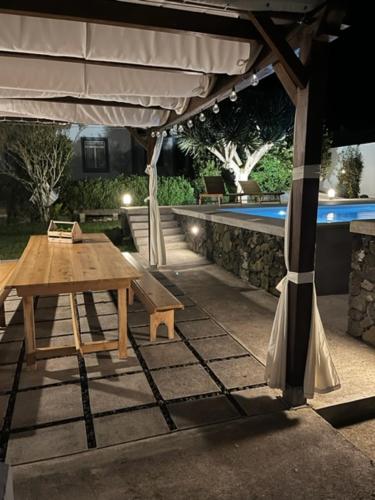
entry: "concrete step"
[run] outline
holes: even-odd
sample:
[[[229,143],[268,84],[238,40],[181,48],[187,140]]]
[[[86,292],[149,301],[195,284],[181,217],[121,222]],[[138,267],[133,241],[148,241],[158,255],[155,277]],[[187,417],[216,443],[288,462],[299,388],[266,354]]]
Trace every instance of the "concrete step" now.
[[[166,245],[170,243],[185,241],[185,239],[184,234],[180,233],[179,234],[169,235],[164,235],[164,240]],[[136,242],[138,246],[143,245],[148,245],[148,237],[146,236],[147,237],[142,237],[136,238]]]
[[[181,235],[182,233],[179,227],[174,227],[166,228],[162,227],[163,234],[164,236],[175,235]],[[133,235],[135,239],[141,238],[148,237],[148,228],[144,229],[134,229],[134,226],[133,229]]]
[[[137,222],[144,222],[148,223],[148,214],[146,213],[144,214],[138,214],[132,215],[134,214],[129,214],[128,217],[129,224],[131,224]],[[175,220],[175,214],[171,213],[167,213],[165,214],[161,213],[161,220],[162,222]]]
[[[165,221],[161,221],[161,225],[163,229],[166,228],[174,228],[179,227],[178,222],[175,220],[167,220]],[[148,222],[133,222],[132,225],[133,231],[145,229],[148,229]]]
[[[176,242],[166,243],[166,250],[187,249],[188,249],[188,244],[184,241],[180,241]],[[138,246],[138,250],[140,253],[148,255],[148,245],[143,244]]]

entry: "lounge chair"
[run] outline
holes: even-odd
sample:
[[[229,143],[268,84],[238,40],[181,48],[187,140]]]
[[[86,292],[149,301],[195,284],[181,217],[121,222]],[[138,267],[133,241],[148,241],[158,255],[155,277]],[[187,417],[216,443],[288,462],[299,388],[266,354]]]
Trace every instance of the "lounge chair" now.
[[[241,196],[247,196],[251,198],[260,203],[270,201],[276,201],[281,203],[281,196],[285,192],[262,192],[257,182],[253,180],[247,181],[240,181],[240,183],[242,190]]]
[[[199,194],[199,203],[200,205],[205,198],[217,199],[219,206],[223,201],[223,197],[226,196],[232,197],[235,200],[242,196],[242,194],[236,193],[226,193],[224,181],[221,176],[205,176],[204,179],[206,190],[206,192]]]

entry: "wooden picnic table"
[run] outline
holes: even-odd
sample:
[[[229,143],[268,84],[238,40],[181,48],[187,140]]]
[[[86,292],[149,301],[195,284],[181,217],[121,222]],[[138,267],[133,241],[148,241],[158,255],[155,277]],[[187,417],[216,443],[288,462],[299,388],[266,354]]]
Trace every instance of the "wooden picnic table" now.
[[[127,354],[127,290],[131,286],[131,281],[140,277],[140,272],[136,269],[124,258],[119,249],[114,246],[104,233],[83,234],[83,240],[79,243],[65,243],[49,242],[46,235],[32,235],[7,285],[15,288],[18,295],[22,297],[23,305],[26,351],[26,361],[28,365],[36,365],[36,360],[40,357],[45,357],[46,353],[53,355],[71,354],[79,350],[83,352],[96,352],[102,350],[119,349],[119,358],[125,358]],[[119,339],[114,341],[100,341],[85,343],[80,341],[78,316],[76,314],[75,293],[81,291],[117,290],[118,296],[118,313]],[[37,348],[35,336],[34,305],[34,297],[39,296],[56,295],[69,292],[71,300],[73,325],[75,341],[75,346],[62,346]]]

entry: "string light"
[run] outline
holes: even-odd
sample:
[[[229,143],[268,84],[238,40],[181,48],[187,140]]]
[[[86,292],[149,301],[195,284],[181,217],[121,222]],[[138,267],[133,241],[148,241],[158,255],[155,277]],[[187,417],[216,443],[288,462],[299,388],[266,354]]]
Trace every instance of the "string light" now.
[[[188,128],[192,128],[194,124],[193,121],[194,120],[189,119],[187,122],[187,124]]]
[[[220,110],[220,108],[217,102],[218,101],[216,101],[212,109],[213,113],[218,114]]]
[[[257,86],[259,82],[259,79],[257,75],[255,74],[257,73],[253,73],[250,79],[250,85],[255,86]]]
[[[184,132],[184,128],[182,124],[181,123],[178,127],[178,133],[180,133],[180,134]]]
[[[229,96],[230,101],[232,102],[236,102],[238,97],[236,92],[234,88],[233,88]]]
[[[163,130],[162,135],[163,138],[167,137],[168,134],[166,130]]]
[[[161,132],[159,131],[156,132],[156,137],[160,137],[161,136]]]
[[[151,137],[155,138],[154,137],[156,136],[155,131],[152,131],[151,133]]]
[[[205,122],[206,118],[205,114],[202,112],[199,114],[199,119],[202,123]]]

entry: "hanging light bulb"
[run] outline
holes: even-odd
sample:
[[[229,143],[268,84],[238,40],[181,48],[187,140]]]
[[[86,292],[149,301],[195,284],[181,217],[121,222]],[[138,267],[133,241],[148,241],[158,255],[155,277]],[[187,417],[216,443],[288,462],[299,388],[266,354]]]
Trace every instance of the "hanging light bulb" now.
[[[343,168],[341,171],[341,174],[345,174],[346,172],[345,168],[344,170]]]
[[[259,79],[257,75],[255,74],[257,73],[253,73],[250,80],[250,84],[253,86],[257,86],[259,82]]]
[[[220,108],[217,102],[216,101],[212,109],[212,110],[214,114],[218,114],[220,110]]]
[[[193,121],[194,120],[189,119],[187,122],[187,124],[188,128],[192,128],[194,124]]]
[[[178,133],[181,133],[179,134],[183,133],[184,129],[183,125],[181,123],[178,127]]]
[[[231,102],[236,102],[238,97],[236,92],[234,88],[233,87],[231,94],[230,92],[229,98]]]
[[[205,122],[206,118],[205,114],[202,112],[199,114],[199,119],[202,123]]]
[[[159,131],[156,132],[156,137],[160,137],[161,136],[161,132]]]
[[[151,137],[153,137],[154,138],[156,134],[155,135],[155,131],[152,131],[151,133]]]
[[[162,135],[163,138],[167,137],[168,134],[166,130],[163,130]]]

